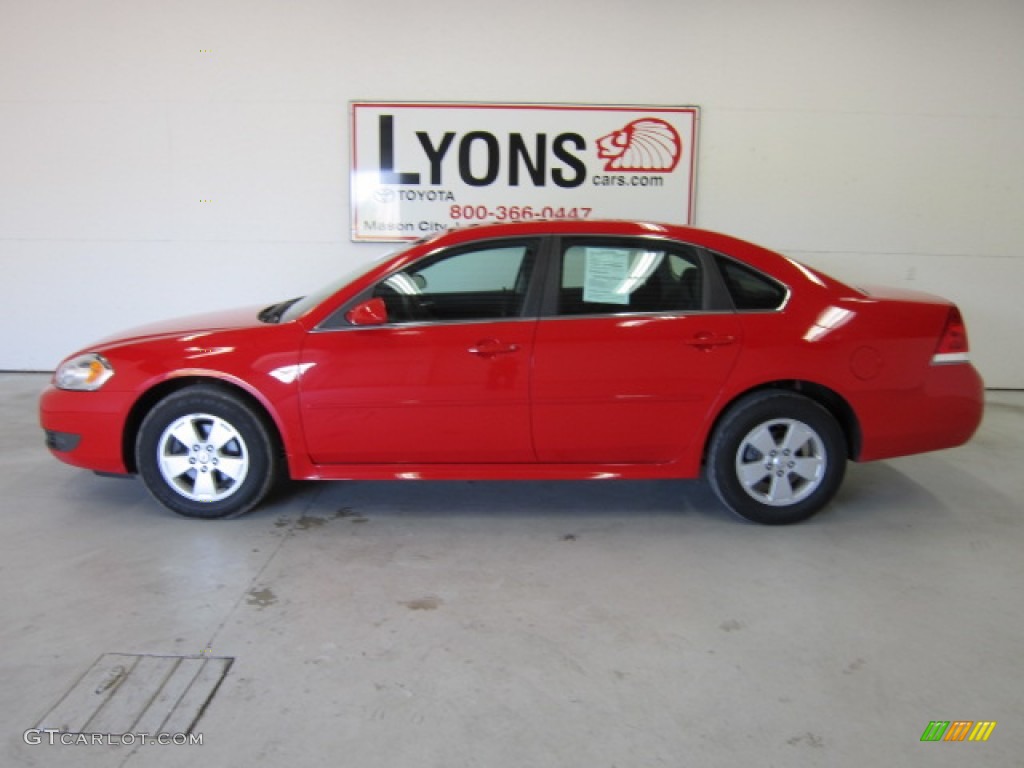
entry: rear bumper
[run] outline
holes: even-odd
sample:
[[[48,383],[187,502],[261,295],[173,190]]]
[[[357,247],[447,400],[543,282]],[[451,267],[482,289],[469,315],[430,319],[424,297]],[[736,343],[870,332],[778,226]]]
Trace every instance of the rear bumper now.
[[[857,410],[861,421],[863,441],[859,460],[866,461],[945,449],[961,445],[973,436],[981,422],[984,409],[984,391],[982,378],[969,362],[930,366],[921,387],[907,390],[884,390],[867,394]]]
[[[57,389],[51,385],[42,394],[40,400],[40,424],[45,432],[47,446],[55,457],[70,465],[105,473],[124,474],[128,472],[123,459],[122,440],[125,418],[131,404],[131,393],[115,392],[73,392]]]

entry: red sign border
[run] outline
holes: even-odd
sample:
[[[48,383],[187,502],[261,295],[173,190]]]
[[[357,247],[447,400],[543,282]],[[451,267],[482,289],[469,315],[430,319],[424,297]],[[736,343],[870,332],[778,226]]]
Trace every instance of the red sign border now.
[[[357,163],[358,146],[356,125],[357,110],[361,108],[414,109],[451,109],[520,110],[600,112],[634,112],[641,111],[652,114],[672,114],[689,113],[691,117],[693,145],[691,152],[689,174],[689,202],[685,224],[693,227],[695,220],[696,198],[696,182],[700,119],[700,106],[634,105],[608,105],[540,103],[490,102],[371,101],[367,100],[354,100],[349,102],[350,148],[350,199],[351,221],[350,235],[352,242],[407,242],[415,240],[415,236],[401,238],[394,236],[357,236],[358,212],[353,193]]]

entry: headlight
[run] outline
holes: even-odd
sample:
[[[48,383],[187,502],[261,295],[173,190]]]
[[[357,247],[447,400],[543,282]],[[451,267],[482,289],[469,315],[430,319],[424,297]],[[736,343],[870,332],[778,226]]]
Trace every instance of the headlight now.
[[[114,372],[109,362],[99,354],[89,353],[74,357],[62,363],[55,373],[54,380],[55,386],[61,389],[83,391],[94,391],[100,388],[113,376]]]

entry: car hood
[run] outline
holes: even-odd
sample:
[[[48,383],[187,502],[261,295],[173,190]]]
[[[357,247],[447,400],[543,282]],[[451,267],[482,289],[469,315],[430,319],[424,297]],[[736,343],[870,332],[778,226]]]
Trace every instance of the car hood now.
[[[171,337],[216,331],[240,329],[265,325],[259,321],[258,315],[264,306],[260,305],[216,312],[193,315],[139,326],[101,340],[96,346],[106,346],[156,338]]]

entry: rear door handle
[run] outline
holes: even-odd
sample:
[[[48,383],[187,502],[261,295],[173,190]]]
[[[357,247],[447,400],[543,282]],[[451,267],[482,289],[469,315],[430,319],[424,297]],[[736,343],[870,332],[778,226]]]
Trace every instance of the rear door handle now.
[[[470,347],[467,351],[471,354],[486,358],[495,356],[501,354],[506,354],[513,353],[519,350],[519,346],[515,344],[507,344],[496,339],[491,338],[478,341],[475,346]]]
[[[706,351],[716,347],[729,345],[737,342],[737,337],[730,335],[718,335],[707,332],[699,332],[692,337],[685,343],[698,349]]]

